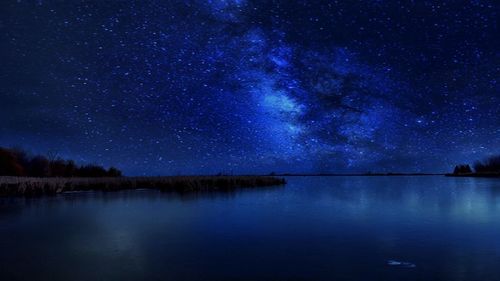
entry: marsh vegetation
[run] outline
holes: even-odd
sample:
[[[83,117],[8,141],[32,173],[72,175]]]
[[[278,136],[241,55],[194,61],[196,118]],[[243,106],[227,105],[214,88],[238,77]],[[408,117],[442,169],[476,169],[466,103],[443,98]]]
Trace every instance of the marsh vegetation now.
[[[282,178],[263,176],[177,176],[173,177],[141,177],[89,178],[42,178],[20,177],[0,177],[0,196],[30,196],[55,195],[63,192],[80,191],[112,191],[136,189],[155,189],[163,191],[183,192],[204,191],[229,191],[238,188],[247,188],[284,185],[287,182]]]

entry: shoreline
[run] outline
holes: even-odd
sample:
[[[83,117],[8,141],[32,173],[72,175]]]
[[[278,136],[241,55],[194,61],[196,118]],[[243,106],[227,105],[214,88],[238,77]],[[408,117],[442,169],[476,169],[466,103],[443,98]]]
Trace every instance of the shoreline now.
[[[467,177],[486,178],[500,178],[500,174],[498,173],[478,173],[460,174],[456,174],[448,173],[450,174],[445,174],[446,177]]]
[[[365,176],[369,177],[371,176],[375,177],[382,176],[443,176],[447,174],[443,173],[378,173],[366,174],[346,173],[344,174],[276,174],[270,175],[268,176],[285,177],[301,177],[299,176],[308,177],[337,177],[346,176],[350,177]]]
[[[231,191],[240,188],[250,188],[276,186],[281,186],[286,184],[286,180],[282,178],[270,176],[170,176],[168,177],[127,177],[105,178],[53,178],[49,177],[45,178],[21,177],[0,177],[0,197],[19,196],[32,196],[55,195],[66,192],[83,191],[114,191],[143,189],[151,189],[169,192],[186,192],[209,191]]]

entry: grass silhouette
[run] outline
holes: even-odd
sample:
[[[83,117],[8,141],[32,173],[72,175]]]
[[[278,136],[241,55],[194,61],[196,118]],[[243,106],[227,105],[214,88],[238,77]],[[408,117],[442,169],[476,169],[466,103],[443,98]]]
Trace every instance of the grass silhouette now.
[[[284,185],[286,182],[283,178],[279,178],[266,176],[175,176],[171,177],[141,177],[89,178],[41,178],[19,177],[0,177],[0,196],[31,196],[54,195],[65,192],[76,191],[114,191],[136,189],[155,189],[163,191],[183,192],[204,191],[229,191],[238,188],[252,188],[256,187]]]

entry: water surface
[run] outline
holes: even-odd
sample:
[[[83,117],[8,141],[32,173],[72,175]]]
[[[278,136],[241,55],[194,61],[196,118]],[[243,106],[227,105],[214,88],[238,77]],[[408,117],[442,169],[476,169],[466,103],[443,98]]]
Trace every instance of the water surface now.
[[[500,280],[500,179],[450,178],[432,176],[427,177],[291,177],[286,187],[266,188],[225,193],[208,193],[184,195],[162,193],[155,191],[133,191],[110,193],[74,193],[36,199],[0,198],[0,280],[375,280]]]

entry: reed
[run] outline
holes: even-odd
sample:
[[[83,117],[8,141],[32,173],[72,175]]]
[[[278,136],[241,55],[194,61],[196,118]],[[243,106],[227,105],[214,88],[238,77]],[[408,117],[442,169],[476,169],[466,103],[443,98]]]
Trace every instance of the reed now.
[[[188,192],[197,191],[226,191],[233,190],[237,188],[252,188],[256,187],[284,185],[287,182],[282,178],[266,176],[177,176],[173,177],[130,177],[108,178],[42,178],[20,177],[0,177],[0,196],[31,196],[54,195],[65,192],[76,191],[112,191],[136,189],[155,189],[163,191]]]

